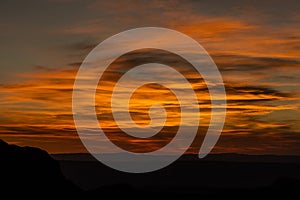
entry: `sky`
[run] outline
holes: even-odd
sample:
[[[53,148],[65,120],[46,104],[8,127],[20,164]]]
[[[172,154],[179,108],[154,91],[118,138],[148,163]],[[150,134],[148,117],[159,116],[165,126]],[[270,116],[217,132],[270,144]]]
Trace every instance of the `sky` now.
[[[78,136],[73,120],[72,107],[72,92],[76,74],[83,60],[93,48],[108,37],[129,29],[141,27],[164,27],[179,31],[198,41],[209,53],[220,70],[227,91],[227,113],[225,125],[220,138],[212,153],[276,154],[281,155],[300,155],[300,27],[300,1],[285,1],[273,0],[263,1],[237,0],[215,1],[115,1],[111,2],[99,1],[58,0],[38,1],[28,1],[11,1],[1,2],[0,11],[1,70],[0,77],[0,139],[14,144],[40,147],[51,153],[77,153],[86,151]],[[116,73],[108,73],[103,77],[104,87],[97,90],[96,109],[99,123],[105,126],[111,140],[125,149],[135,152],[147,152],[161,147],[169,140],[178,127],[179,112],[177,99],[168,89],[155,85],[145,85],[136,91],[132,105],[132,116],[136,123],[142,125],[149,123],[148,109],[155,102],[165,103],[169,117],[160,137],[155,140],[136,140],[121,134],[115,123],[111,118],[111,113],[107,108],[109,93],[112,87],[111,82],[116,79],[118,73],[139,59],[147,60],[159,55],[162,62],[167,62],[173,55],[147,50],[134,52],[124,55],[115,64]],[[205,84],[199,75],[189,72],[188,79],[197,92],[201,114],[198,135],[187,153],[197,153],[209,123],[210,113],[210,102]],[[188,64],[178,62],[179,68],[186,69]],[[151,96],[162,97],[156,99]]]

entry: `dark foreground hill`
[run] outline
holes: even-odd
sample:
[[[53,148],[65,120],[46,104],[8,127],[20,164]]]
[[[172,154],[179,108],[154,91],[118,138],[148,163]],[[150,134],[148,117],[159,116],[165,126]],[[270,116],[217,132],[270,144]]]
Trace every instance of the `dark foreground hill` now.
[[[59,163],[55,160],[46,152],[37,148],[27,147],[21,147],[14,145],[10,145],[1,140],[0,141],[0,195],[8,194],[12,196],[16,195],[22,197],[35,196],[42,194],[45,196],[66,194],[67,195],[79,192],[79,189],[72,183],[65,178],[60,169]]]

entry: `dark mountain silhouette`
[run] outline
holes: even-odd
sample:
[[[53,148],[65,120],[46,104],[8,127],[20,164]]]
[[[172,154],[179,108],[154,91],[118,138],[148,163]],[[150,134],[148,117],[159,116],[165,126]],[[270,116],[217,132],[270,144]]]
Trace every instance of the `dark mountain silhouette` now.
[[[226,154],[222,155],[212,155],[202,160],[196,159],[195,155],[188,155],[184,156],[180,159],[164,169],[154,172],[142,174],[132,174],[120,172],[106,167],[89,155],[85,154],[59,155],[54,155],[50,156],[47,152],[36,148],[28,147],[21,147],[14,145],[10,145],[0,140],[0,174],[0,194],[4,195],[8,194],[11,197],[15,195],[23,197],[34,196],[42,198],[51,196],[58,197],[67,195],[67,197],[80,197],[85,199],[104,198],[108,196],[113,197],[131,198],[136,197],[140,198],[151,197],[156,198],[165,196],[170,197],[191,197],[203,199],[217,199],[224,198],[239,199],[268,198],[281,198],[288,199],[294,195],[298,195],[300,187],[299,157],[271,156],[257,156],[256,158],[245,155]],[[72,180],[77,186],[76,186],[68,180]]]
[[[47,196],[51,195],[66,194],[71,194],[78,193],[79,189],[72,183],[65,178],[61,172],[59,163],[55,160],[45,151],[31,147],[21,147],[14,145],[10,145],[0,139],[0,190],[0,194],[5,194],[21,196],[35,196],[41,193]]]

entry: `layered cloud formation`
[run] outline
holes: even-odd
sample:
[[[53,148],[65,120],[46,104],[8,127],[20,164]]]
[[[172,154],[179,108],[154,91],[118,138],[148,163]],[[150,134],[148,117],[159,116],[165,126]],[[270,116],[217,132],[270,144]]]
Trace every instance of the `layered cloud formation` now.
[[[300,154],[299,142],[300,138],[300,98],[300,41],[299,14],[300,4],[296,1],[283,2],[274,0],[265,2],[237,1],[230,0],[225,2],[205,1],[181,1],[148,2],[138,1],[133,4],[127,3],[101,3],[94,1],[79,2],[75,1],[46,1],[47,6],[34,2],[30,2],[36,7],[15,7],[14,16],[7,12],[3,12],[4,17],[0,25],[3,29],[3,45],[0,50],[6,57],[0,62],[2,71],[0,86],[0,136],[9,142],[42,147],[53,153],[64,152],[86,152],[76,133],[72,115],[72,91],[76,73],[83,59],[93,47],[106,38],[123,30],[144,26],[160,26],[178,30],[192,37],[205,47],[216,63],[223,77],[227,93],[227,117],[224,129],[220,139],[214,150],[215,153],[228,152],[259,154]],[[155,92],[165,99],[173,120],[168,123],[169,128],[164,130],[165,136],[154,143],[148,142],[147,150],[154,149],[169,139],[170,132],[177,127],[178,108],[175,99],[165,93],[167,89],[148,86],[140,89],[135,98],[141,100],[131,103],[136,106],[131,112],[137,113],[136,121],[142,125],[148,122],[147,108],[138,102],[145,102],[146,93]],[[201,118],[198,136],[188,153],[197,153],[201,140],[209,122],[210,110],[210,101],[205,84],[199,75],[190,73],[188,78],[197,92],[201,111]],[[99,89],[96,101],[98,118],[103,120],[112,134],[112,139],[121,143],[124,139],[108,118],[109,112],[105,108],[102,101],[105,96]],[[118,62],[117,67],[121,70],[136,59],[145,55],[137,53]],[[145,145],[142,141],[136,140],[126,147],[133,151],[145,151]],[[116,74],[108,74],[104,79],[108,86],[102,90],[110,89],[109,83]],[[163,55],[162,60],[171,59],[167,55]],[[15,6],[7,4],[3,8]],[[23,35],[18,35],[22,31]]]

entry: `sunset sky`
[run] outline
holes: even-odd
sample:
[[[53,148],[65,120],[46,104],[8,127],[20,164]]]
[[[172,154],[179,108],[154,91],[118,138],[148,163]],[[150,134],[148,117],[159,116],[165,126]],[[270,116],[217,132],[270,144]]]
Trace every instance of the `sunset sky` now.
[[[1,56],[0,91],[0,138],[10,143],[39,147],[51,153],[77,153],[86,151],[77,134],[73,119],[72,108],[72,93],[75,77],[82,61],[94,47],[107,38],[122,31],[140,27],[163,27],[177,30],[195,39],[208,51],[222,74],[227,94],[227,115],[223,132],[212,153],[281,154],[300,156],[300,2],[296,0],[242,1],[234,0],[218,1],[214,0],[206,1],[115,1],[111,2],[99,1],[60,0],[30,1],[11,1],[1,2],[0,11],[0,52]],[[97,91],[96,106],[99,122],[107,128],[111,139],[125,148],[135,152],[146,152],[160,147],[177,128],[179,112],[176,98],[168,89],[153,85],[142,86],[135,94],[132,111],[134,120],[141,125],[146,125],[149,121],[147,110],[153,102],[160,102],[162,98],[149,100],[150,96],[164,97],[164,105],[172,105],[167,108],[167,114],[172,114],[159,140],[147,141],[147,146],[143,140],[133,140],[122,135],[111,118],[111,113],[107,109],[110,84],[118,75],[113,73],[107,73],[103,79],[107,86]],[[191,72],[186,75],[197,92],[201,113],[198,141],[196,139],[187,153],[197,153],[201,143],[201,138],[209,125],[210,103],[205,84],[200,76]],[[138,59],[151,60],[153,56],[160,56],[163,62],[168,63],[172,56],[163,52],[137,51],[119,58],[112,67],[121,71]],[[178,62],[179,68],[186,69],[187,64]]]

